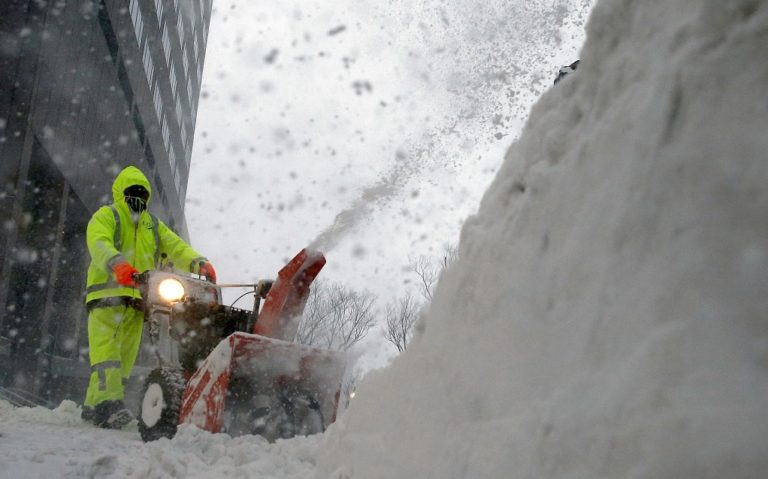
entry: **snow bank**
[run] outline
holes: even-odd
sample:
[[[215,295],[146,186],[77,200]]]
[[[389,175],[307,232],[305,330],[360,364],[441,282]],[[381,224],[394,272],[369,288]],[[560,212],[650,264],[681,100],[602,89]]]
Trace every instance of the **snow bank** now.
[[[289,441],[280,440],[273,444],[258,436],[247,436],[232,438],[224,434],[211,434],[190,425],[182,425],[173,440],[164,439],[148,444],[141,443],[135,423],[122,431],[98,429],[80,420],[80,408],[71,401],[64,401],[57,409],[35,408],[16,408],[0,399],[0,477],[27,478],[72,477],[149,478],[265,477],[273,479],[302,479],[313,476],[320,436],[293,439]]]
[[[503,478],[514,477],[623,478],[656,477],[695,478],[758,478],[768,470],[768,322],[768,166],[768,64],[764,61],[768,35],[768,2],[759,0],[638,2],[629,0],[602,0],[593,13],[579,71],[553,88],[535,107],[520,141],[509,150],[503,167],[484,198],[478,214],[464,225],[458,263],[443,276],[423,332],[391,368],[370,376],[361,387],[348,412],[327,436],[317,478]]]
[[[41,407],[29,408],[16,408],[0,399],[0,472],[0,476],[17,478],[84,477],[103,477],[119,464],[118,455],[130,456],[135,455],[140,445],[135,439],[138,434],[135,424],[125,431],[108,431],[89,426],[80,419],[81,409],[72,401],[63,401],[60,406],[53,410]]]
[[[182,425],[173,440],[164,439],[145,445],[144,463],[139,467],[134,467],[129,477],[142,478],[200,478],[223,477],[259,477],[283,479],[301,479],[310,477],[315,469],[315,459],[319,437],[297,438],[290,441],[279,441],[272,445],[259,436],[246,436],[232,438],[225,434],[211,434],[190,425]],[[117,471],[126,471],[123,467]]]

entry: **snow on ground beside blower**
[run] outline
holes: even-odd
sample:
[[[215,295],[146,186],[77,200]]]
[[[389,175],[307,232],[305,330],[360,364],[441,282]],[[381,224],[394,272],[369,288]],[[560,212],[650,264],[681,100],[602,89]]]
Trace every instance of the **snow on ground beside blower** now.
[[[311,477],[314,471],[320,436],[293,439],[272,444],[259,437],[251,436],[232,438],[224,434],[211,434],[191,426],[182,426],[173,440],[164,439],[146,444],[141,442],[135,425],[120,431],[102,430],[80,421],[80,410],[72,401],[65,401],[53,411],[43,408],[15,408],[6,402],[0,400],[0,477],[18,478],[87,477],[140,478],[266,477],[280,479],[295,479]]]
[[[369,375],[343,419],[325,436],[327,452],[322,453],[317,478],[424,477],[455,478],[638,478],[643,477],[708,478],[760,478],[768,468],[768,417],[764,411],[768,394],[768,295],[768,168],[765,161],[768,148],[768,64],[762,60],[768,40],[768,2],[753,0],[718,2],[602,0],[593,12],[579,70],[547,92],[533,110],[526,128],[484,198],[478,214],[464,225],[458,262],[442,277],[423,331],[391,368]]]

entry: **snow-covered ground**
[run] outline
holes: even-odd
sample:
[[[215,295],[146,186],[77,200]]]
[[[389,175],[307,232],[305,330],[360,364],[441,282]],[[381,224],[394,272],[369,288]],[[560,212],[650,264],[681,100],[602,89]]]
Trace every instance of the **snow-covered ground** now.
[[[271,444],[262,438],[252,436],[232,438],[224,434],[210,434],[191,426],[182,427],[172,441],[165,439],[147,444],[141,443],[135,423],[121,431],[100,430],[81,422],[79,408],[72,401],[66,401],[53,411],[43,408],[14,408],[6,402],[0,400],[0,478],[72,478],[76,477],[145,478],[170,478],[253,477],[292,479],[313,477],[321,436],[294,439]]]
[[[768,188],[768,64],[763,60],[768,39],[768,0],[638,2],[630,0],[602,0],[593,12],[579,70],[541,98],[474,217],[464,225],[458,262],[442,277],[431,309],[409,349],[389,368],[369,374],[343,417],[325,435],[270,444],[253,437],[233,439],[185,427],[175,439],[142,446],[134,432],[99,431],[82,426],[72,403],[52,412],[0,406],[0,474],[8,477],[65,476],[164,477],[469,478],[764,478],[768,469]]]

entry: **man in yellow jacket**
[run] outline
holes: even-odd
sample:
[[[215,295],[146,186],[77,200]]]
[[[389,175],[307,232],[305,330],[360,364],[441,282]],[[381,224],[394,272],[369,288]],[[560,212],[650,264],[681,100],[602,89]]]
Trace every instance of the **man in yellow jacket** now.
[[[141,295],[133,278],[136,273],[158,268],[161,253],[178,268],[199,274],[215,282],[215,271],[208,261],[147,210],[151,195],[151,187],[145,175],[137,168],[129,166],[119,173],[112,186],[113,204],[102,207],[94,213],[87,227],[87,244],[91,258],[87,276],[86,302],[89,313],[88,322],[88,333],[91,373],[83,409],[83,418],[105,428],[121,428],[134,418],[124,404],[124,386],[131,373],[139,349],[144,318],[141,309]]]

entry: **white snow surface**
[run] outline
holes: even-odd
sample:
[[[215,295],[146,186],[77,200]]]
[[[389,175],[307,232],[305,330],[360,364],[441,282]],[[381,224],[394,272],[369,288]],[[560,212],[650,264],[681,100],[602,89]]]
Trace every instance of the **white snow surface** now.
[[[768,0],[638,2],[629,0],[602,0],[593,12],[579,70],[545,94],[533,110],[520,140],[511,148],[478,213],[463,226],[459,261],[442,276],[433,304],[410,347],[391,367],[368,374],[346,414],[324,435],[269,444],[255,437],[228,438],[184,426],[175,439],[142,445],[135,431],[100,431],[81,424],[76,406],[65,401],[57,410],[16,409],[0,401],[0,477],[313,477],[325,479],[426,478],[763,478],[768,468],[768,294],[768,166],[768,63],[763,61],[768,43]]]
[[[294,439],[271,444],[260,437],[250,436],[232,438],[224,434],[211,434],[190,425],[181,426],[173,440],[162,439],[148,444],[141,443],[135,423],[121,431],[102,430],[81,422],[79,407],[70,401],[65,401],[54,411],[43,408],[15,408],[6,402],[0,400],[0,478],[103,478],[158,478],[259,477],[285,479],[309,478],[314,474],[317,451],[321,436]]]

